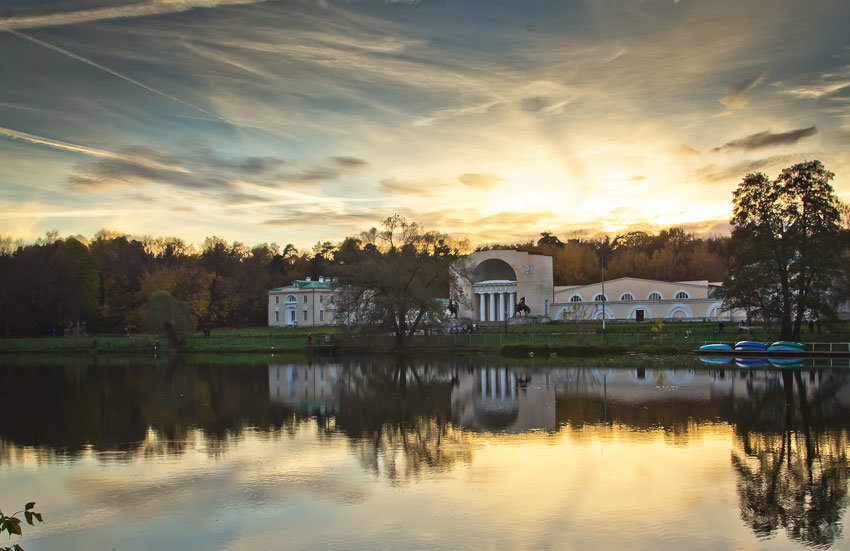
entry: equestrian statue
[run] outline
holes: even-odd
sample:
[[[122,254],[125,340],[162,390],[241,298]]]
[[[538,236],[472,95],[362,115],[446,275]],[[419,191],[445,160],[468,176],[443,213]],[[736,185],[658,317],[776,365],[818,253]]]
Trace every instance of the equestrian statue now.
[[[450,317],[454,317],[456,320],[458,316],[458,312],[459,308],[458,303],[454,303],[450,298],[448,304],[447,308]]]
[[[527,316],[530,312],[530,308],[525,302],[525,297],[521,297],[519,303],[516,304],[515,312],[517,316]]]

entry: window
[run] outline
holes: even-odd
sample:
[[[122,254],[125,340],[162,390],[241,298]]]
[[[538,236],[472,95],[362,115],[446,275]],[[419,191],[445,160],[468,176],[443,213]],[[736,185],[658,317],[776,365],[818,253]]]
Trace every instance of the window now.
[[[323,303],[323,295],[320,295],[320,303]]]
[[[279,304],[279,298],[280,298],[279,296],[275,296],[274,298],[274,302],[275,304]]]
[[[620,301],[632,301],[634,300],[634,296],[630,293],[625,293],[620,297]]]
[[[296,311],[292,310],[290,312],[290,322],[293,323],[295,322],[295,312]]]
[[[675,296],[676,299],[688,299],[690,298],[687,292],[683,291],[679,291]]]
[[[332,294],[330,297],[330,303],[333,304],[334,302],[334,297]]]
[[[288,295],[285,300],[286,303],[293,303],[297,302],[297,298],[293,295]]]
[[[319,317],[320,321],[324,321],[324,311],[322,308],[319,312],[320,316]]]
[[[303,313],[303,320],[306,321],[307,321],[307,310],[304,310]]]
[[[662,300],[662,296],[657,292],[653,292],[648,296],[648,300],[659,301],[657,300]]]
[[[303,298],[303,302],[306,303],[308,302],[308,298],[307,295],[304,295]]]
[[[598,294],[594,297],[594,301],[604,301],[605,299],[605,297],[602,293]]]
[[[571,302],[580,302],[583,300],[581,296],[579,295],[572,295],[570,299]]]
[[[275,311],[274,314],[274,320],[276,323],[279,322],[279,311]]]

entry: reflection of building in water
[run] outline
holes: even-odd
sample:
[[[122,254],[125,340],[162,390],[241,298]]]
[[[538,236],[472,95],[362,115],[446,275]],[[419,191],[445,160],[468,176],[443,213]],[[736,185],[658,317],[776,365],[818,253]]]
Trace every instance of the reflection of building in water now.
[[[458,387],[452,393],[452,414],[454,423],[461,427],[479,431],[518,433],[534,430],[552,431],[556,430],[555,413],[555,388],[551,380],[549,372],[536,372],[528,375],[523,371],[505,367],[476,368],[472,373],[459,374]]]
[[[337,364],[309,365],[287,364],[283,365],[270,365],[269,370],[270,401],[289,405],[301,411],[313,412],[332,413],[336,411],[338,406],[337,392],[336,388],[342,368]]]

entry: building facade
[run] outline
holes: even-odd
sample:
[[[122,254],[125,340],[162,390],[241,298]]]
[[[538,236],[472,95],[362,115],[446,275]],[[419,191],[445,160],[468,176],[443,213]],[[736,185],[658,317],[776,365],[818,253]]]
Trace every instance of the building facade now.
[[[553,268],[551,256],[512,250],[492,250],[472,253],[463,260],[459,272],[465,275],[456,279],[455,283],[466,299],[459,306],[458,317],[485,322],[497,322],[512,318],[517,314],[516,305],[522,301],[530,310],[528,315],[547,317],[553,301]]]
[[[471,253],[462,261],[455,283],[466,299],[459,305],[458,317],[481,322],[501,322],[517,317],[517,303],[523,298],[530,310],[527,315],[538,319],[564,321],[601,319],[643,321],[657,319],[737,321],[747,318],[745,312],[726,310],[719,295],[721,284],[707,281],[670,282],[627,277],[606,281],[592,284],[554,287],[553,282],[553,265],[551,256],[512,250],[494,250]]]
[[[335,288],[335,282],[330,278],[321,277],[315,282],[308,277],[304,280],[297,280],[288,286],[276,288],[268,291],[268,327],[291,327],[302,326],[313,327],[333,325],[336,308],[335,303],[339,292]]]
[[[604,311],[605,320],[621,320],[640,321],[656,319],[738,321],[746,318],[745,312],[725,309],[718,295],[722,284],[706,281],[669,282],[627,277],[623,277],[604,282],[604,291],[602,282],[577,286],[559,286],[554,289],[555,302],[551,314],[552,319],[565,321],[595,319],[602,319]]]

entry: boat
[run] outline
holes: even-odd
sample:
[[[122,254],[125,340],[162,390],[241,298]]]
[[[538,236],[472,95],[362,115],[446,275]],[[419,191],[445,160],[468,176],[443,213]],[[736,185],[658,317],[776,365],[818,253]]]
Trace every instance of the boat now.
[[[753,341],[740,341],[735,344],[734,351],[765,351],[768,349],[768,345],[764,343]]]
[[[732,351],[732,346],[728,344],[714,343],[716,344],[708,344],[700,346],[699,351]]]
[[[806,351],[806,346],[802,343],[790,341],[778,341],[771,344],[768,349],[770,351]]]

